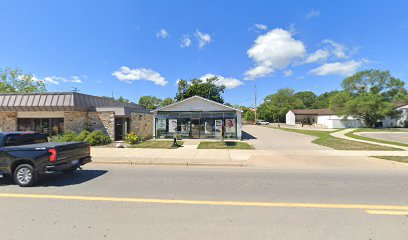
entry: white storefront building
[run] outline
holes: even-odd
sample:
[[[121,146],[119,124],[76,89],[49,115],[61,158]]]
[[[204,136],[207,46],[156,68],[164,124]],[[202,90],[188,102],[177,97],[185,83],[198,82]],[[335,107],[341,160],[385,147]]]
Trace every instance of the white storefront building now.
[[[241,129],[242,125],[242,111],[198,96],[194,96],[161,108],[151,111],[153,114],[153,136],[158,139],[163,138],[172,138],[176,135],[180,138],[209,138],[218,139],[222,137],[222,128],[224,128],[224,137],[232,139],[241,139],[242,133]]]

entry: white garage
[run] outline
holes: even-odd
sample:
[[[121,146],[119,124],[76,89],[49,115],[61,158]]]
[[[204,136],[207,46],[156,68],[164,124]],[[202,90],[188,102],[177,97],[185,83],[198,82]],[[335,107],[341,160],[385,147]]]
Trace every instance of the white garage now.
[[[344,118],[340,116],[335,115],[334,112],[329,109],[294,109],[287,112],[286,117],[286,124],[291,125],[297,125],[301,126],[306,125],[328,128],[353,128],[364,127],[364,122],[360,119],[356,119],[352,117]]]

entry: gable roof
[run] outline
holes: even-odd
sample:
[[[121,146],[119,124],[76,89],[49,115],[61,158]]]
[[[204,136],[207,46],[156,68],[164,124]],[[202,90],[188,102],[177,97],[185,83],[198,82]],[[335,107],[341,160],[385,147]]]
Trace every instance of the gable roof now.
[[[242,110],[236,109],[232,107],[213,101],[196,95],[174,103],[163,107],[158,109],[153,110],[150,112],[164,111],[168,110],[171,111],[170,109],[174,108],[180,105],[188,103],[190,101],[197,100],[202,101],[206,103],[213,104],[213,105],[219,107],[217,108],[224,109],[229,111],[233,110],[234,111],[238,111],[242,112]],[[187,111],[201,111],[198,109],[194,110],[188,109],[184,110]]]
[[[294,113],[296,115],[335,115],[335,113],[331,110],[327,108],[325,109],[296,109],[288,110]]]
[[[120,102],[108,97],[100,97],[88,95],[80,93],[68,92],[47,92],[43,93],[20,93],[0,94],[0,111],[94,111],[98,107],[115,107],[139,110],[145,110],[145,107],[132,103],[128,103]]]

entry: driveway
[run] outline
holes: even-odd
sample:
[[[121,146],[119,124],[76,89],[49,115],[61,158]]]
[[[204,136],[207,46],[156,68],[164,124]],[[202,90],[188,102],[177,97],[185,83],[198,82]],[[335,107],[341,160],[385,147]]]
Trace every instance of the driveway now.
[[[377,132],[363,132],[358,135],[360,135],[366,137],[372,138],[389,141],[396,142],[404,143],[408,144],[408,132],[389,132],[385,133]]]
[[[311,143],[315,139],[315,137],[297,133],[280,130],[273,129],[268,127],[252,125],[243,125],[243,139],[248,141],[249,144],[254,145],[257,150],[329,150],[330,148]]]

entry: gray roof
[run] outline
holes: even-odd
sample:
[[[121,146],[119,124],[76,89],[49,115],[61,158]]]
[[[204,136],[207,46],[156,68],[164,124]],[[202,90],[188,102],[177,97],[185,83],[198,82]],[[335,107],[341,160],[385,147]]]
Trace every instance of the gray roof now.
[[[100,97],[88,95],[80,93],[68,92],[49,92],[45,93],[24,93],[0,94],[0,111],[95,111],[97,107],[102,108],[124,108],[135,111],[146,112],[146,107],[133,103],[125,103],[113,100],[112,98],[106,97]]]
[[[324,109],[293,109],[288,111],[292,111],[295,115],[335,115],[334,111],[330,110],[332,109]]]

